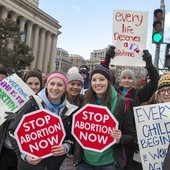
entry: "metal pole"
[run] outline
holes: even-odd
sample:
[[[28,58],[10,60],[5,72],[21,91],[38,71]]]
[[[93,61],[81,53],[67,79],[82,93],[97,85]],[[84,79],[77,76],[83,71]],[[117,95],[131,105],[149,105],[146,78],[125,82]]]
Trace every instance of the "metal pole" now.
[[[156,44],[155,55],[155,57],[154,64],[156,68],[159,68],[159,62],[160,48],[160,44]]]
[[[160,45],[162,44],[156,44],[155,55],[154,66],[155,64],[156,68],[160,69],[159,68],[159,61],[160,49]],[[161,8],[165,16],[165,7],[164,0],[161,0],[160,3],[160,10]]]
[[[160,5],[160,9],[162,9],[165,15],[165,7],[164,0],[161,0]]]

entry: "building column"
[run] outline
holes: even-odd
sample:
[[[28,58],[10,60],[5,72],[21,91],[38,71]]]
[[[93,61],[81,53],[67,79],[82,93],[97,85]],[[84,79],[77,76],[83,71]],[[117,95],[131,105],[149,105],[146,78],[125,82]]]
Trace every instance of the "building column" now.
[[[9,11],[8,14],[10,14],[10,17],[12,21],[16,22],[17,18],[17,14],[13,11]],[[9,37],[8,48],[13,49],[14,44],[13,40],[12,42],[10,38]]]
[[[31,47],[31,43],[32,33],[32,27],[33,25],[31,21],[28,21],[27,24],[27,28],[26,41],[26,46],[27,44],[30,48]]]
[[[45,29],[43,28],[42,27],[41,32],[40,37],[41,35],[40,40],[39,55],[38,60],[38,64],[37,62],[38,66],[38,70],[39,68],[42,72],[43,65],[43,63],[45,48],[45,43],[44,45],[45,39]]]
[[[13,11],[11,11],[11,18],[15,23],[17,19],[17,14]]]
[[[19,23],[20,31],[23,32],[24,32],[25,24],[25,18],[21,16],[19,18]]]
[[[22,32],[21,39],[22,42],[26,42],[25,41],[26,36],[24,30],[25,32],[25,18],[22,16],[19,17],[19,22],[20,32]]]
[[[47,36],[46,41],[46,45],[45,49],[46,49],[44,58],[43,73],[47,74],[48,73],[47,70],[48,72],[49,62],[50,55],[51,45],[51,34],[48,30],[47,34],[46,38]]]
[[[56,63],[55,64],[56,56],[56,50],[57,46],[56,48],[57,40],[57,35],[54,35],[53,33],[52,39],[52,43],[51,54],[49,64],[49,71],[48,69],[49,73],[53,73],[51,72],[55,71],[55,67]]]
[[[31,69],[35,69],[35,67],[37,59],[38,44],[39,30],[39,26],[37,25],[35,25],[34,30],[34,37],[32,49],[33,54],[34,58],[33,62],[31,64]]]
[[[1,19],[6,19],[8,15],[8,9],[6,7],[2,6],[1,9]]]

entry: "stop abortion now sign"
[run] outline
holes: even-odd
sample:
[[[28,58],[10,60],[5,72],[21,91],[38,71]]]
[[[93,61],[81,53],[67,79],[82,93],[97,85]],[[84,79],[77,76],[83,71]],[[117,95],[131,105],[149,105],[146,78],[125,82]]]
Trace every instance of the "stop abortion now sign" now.
[[[107,107],[103,106],[88,104],[86,104],[86,105],[76,112],[73,116],[72,134],[84,149],[86,149],[98,152],[102,152],[108,148],[112,145],[115,144],[116,140],[110,136],[111,131],[114,129],[118,129],[118,122],[111,112],[109,110]]]
[[[52,155],[51,151],[51,147],[53,146],[62,144],[63,141],[65,137],[65,132],[62,121],[60,116],[54,114],[44,109],[42,109],[37,111],[29,113],[23,116],[17,128],[14,133],[21,152],[27,155],[38,157],[45,158]]]

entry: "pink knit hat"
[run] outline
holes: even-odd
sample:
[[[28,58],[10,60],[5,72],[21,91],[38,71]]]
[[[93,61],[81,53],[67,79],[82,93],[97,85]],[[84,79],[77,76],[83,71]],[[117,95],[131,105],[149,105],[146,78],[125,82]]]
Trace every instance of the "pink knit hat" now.
[[[61,73],[52,73],[52,74],[48,76],[47,81],[47,85],[51,79],[54,78],[58,78],[62,79],[65,85],[66,88],[68,83],[68,78],[66,77],[67,76]]]

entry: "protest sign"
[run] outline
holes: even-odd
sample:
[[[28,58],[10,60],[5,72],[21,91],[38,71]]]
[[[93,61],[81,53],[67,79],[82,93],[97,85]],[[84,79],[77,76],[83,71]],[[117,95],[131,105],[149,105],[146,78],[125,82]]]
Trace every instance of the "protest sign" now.
[[[116,56],[111,60],[111,64],[113,65],[132,66],[145,66],[145,63],[142,58],[143,50],[146,49],[147,35],[148,17],[148,13],[146,12],[133,11],[121,10],[115,10],[113,14],[113,44],[116,48]]]
[[[27,155],[38,157],[45,158],[52,155],[51,151],[51,147],[53,146],[62,144],[66,134],[65,133],[64,127],[60,116],[54,114],[44,109],[40,109],[40,110],[29,113],[24,115],[18,125],[17,128],[14,133],[19,147],[21,152]]]
[[[20,108],[29,100],[29,96],[32,95],[34,95],[34,92],[23,82],[21,78],[16,75],[18,74],[12,74],[12,75],[0,81],[0,113],[1,111],[0,118],[0,125],[5,121],[4,117],[5,115],[5,111],[7,111],[14,112]]]
[[[143,106],[134,107],[134,113],[136,125],[138,141],[140,152],[141,159],[143,167],[144,170],[162,170],[163,161],[164,161],[170,141],[170,103],[163,103],[159,104],[155,104]]]
[[[89,104],[87,104],[79,110],[74,114],[73,113],[73,118],[72,133],[75,138],[80,144],[84,149],[86,149],[98,152],[102,152],[108,148],[116,142],[116,140],[110,136],[111,131],[118,128],[118,123],[114,116],[113,115],[106,106],[102,106]]]

